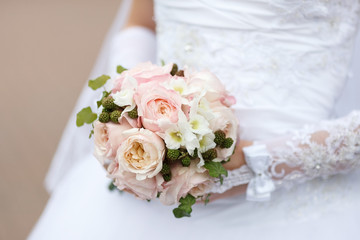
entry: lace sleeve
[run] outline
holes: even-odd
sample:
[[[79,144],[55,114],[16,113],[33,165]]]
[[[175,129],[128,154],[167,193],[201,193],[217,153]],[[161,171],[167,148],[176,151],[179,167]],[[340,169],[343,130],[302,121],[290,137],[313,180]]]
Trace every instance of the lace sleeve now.
[[[360,111],[355,111],[345,117],[340,119],[329,121],[325,121],[315,125],[308,125],[303,128],[298,130],[287,136],[269,141],[257,142],[252,146],[244,149],[247,165],[239,169],[231,171],[228,178],[221,187],[218,183],[211,191],[221,193],[236,185],[248,183],[247,196],[249,200],[266,200],[270,198],[270,193],[277,188],[282,187],[287,187],[310,180],[317,177],[321,177],[325,178],[334,174],[345,173],[353,169],[360,167]]]

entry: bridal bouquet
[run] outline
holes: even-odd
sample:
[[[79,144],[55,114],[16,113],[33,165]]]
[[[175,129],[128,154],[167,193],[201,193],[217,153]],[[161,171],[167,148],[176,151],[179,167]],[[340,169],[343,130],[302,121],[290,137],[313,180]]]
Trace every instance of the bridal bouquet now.
[[[187,69],[179,71],[176,64],[170,64],[159,66],[147,62],[128,70],[118,65],[118,78],[114,79],[111,91],[104,90],[101,98],[97,103],[100,114],[93,113],[90,107],[82,109],[77,115],[77,125],[81,127],[84,123],[93,124],[93,133],[95,141],[95,156],[104,167],[112,180],[111,187],[134,194],[138,198],[145,200],[159,198],[162,203],[167,205],[180,204],[173,212],[176,217],[190,216],[193,204],[198,200],[208,202],[210,189],[217,182],[222,182],[227,173],[222,164],[229,160],[234,152],[237,133],[237,121],[230,106],[235,103],[235,98],[230,96],[216,76],[207,71],[191,72]],[[104,75],[96,79],[89,81],[89,86],[94,90],[104,86],[111,77]]]

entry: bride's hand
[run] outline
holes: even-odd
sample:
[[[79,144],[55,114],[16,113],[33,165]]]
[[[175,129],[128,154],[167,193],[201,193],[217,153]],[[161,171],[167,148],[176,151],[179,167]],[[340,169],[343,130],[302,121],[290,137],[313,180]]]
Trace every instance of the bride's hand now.
[[[233,170],[241,167],[242,166],[246,164],[245,159],[244,153],[243,152],[243,148],[249,146],[253,144],[253,142],[249,141],[241,140],[236,147],[234,155],[231,157],[230,161],[223,165],[228,170]],[[230,197],[235,195],[242,194],[246,192],[247,184],[246,185],[242,185],[234,187],[224,193],[220,194],[211,194],[210,199],[210,201],[216,200],[218,199]]]

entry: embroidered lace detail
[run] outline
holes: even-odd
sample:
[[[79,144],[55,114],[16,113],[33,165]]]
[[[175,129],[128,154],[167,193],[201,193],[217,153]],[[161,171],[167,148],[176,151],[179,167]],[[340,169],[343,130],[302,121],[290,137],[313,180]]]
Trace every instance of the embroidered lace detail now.
[[[319,125],[307,126],[302,129],[295,132],[293,137],[289,140],[285,141],[285,144],[277,143],[281,146],[269,146],[269,150],[272,152],[273,162],[270,172],[272,174],[274,181],[277,186],[291,186],[295,183],[307,181],[317,177],[321,177],[326,178],[334,174],[345,173],[356,168],[360,167],[360,111],[354,111],[345,118],[321,123]],[[316,140],[315,134],[319,134],[326,140]]]
[[[253,174],[251,170],[245,165],[241,167],[240,168],[229,171],[228,172],[228,176],[224,178],[223,184],[222,184],[218,181],[217,181],[209,192],[216,193],[223,193],[228,190],[235,186],[237,186],[249,183],[249,181],[253,178]]]

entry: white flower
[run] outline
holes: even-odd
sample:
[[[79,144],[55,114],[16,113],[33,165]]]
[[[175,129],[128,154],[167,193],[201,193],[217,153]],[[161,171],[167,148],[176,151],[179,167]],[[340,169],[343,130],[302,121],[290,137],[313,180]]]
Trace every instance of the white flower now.
[[[211,132],[207,134],[202,136],[199,141],[200,147],[199,146],[199,151],[202,153],[207,151],[208,150],[216,147],[216,145],[214,141],[215,137],[214,133]]]
[[[133,105],[134,101],[133,98],[133,94],[134,96],[135,91],[131,89],[124,89],[112,95],[114,99],[114,103],[119,106],[122,106]]]
[[[164,139],[167,148],[172,149],[177,149],[181,147],[185,147],[190,154],[192,155],[195,149],[199,147],[199,142],[195,134],[193,133],[192,132],[191,127],[186,118],[186,117],[182,111],[179,111],[179,120],[177,124],[174,124],[168,123],[168,127],[166,127]]]
[[[129,108],[133,109],[135,106],[134,98],[133,98],[135,91],[137,87],[137,83],[136,79],[130,76],[126,76],[123,82],[123,86],[124,86],[121,90],[113,94],[112,95],[115,104],[119,106],[132,106]]]
[[[191,106],[189,116],[189,121],[192,132],[197,134],[201,136],[200,137],[207,134],[212,132],[210,128],[209,127],[210,125],[208,121],[202,116],[198,114],[199,107],[199,103],[201,96],[201,95],[198,97],[193,99],[192,103],[191,101]]]
[[[197,111],[197,113],[203,116],[209,121],[211,121],[215,116],[215,115],[212,110],[210,106],[210,103],[205,97],[201,96],[201,98],[199,100]]]

